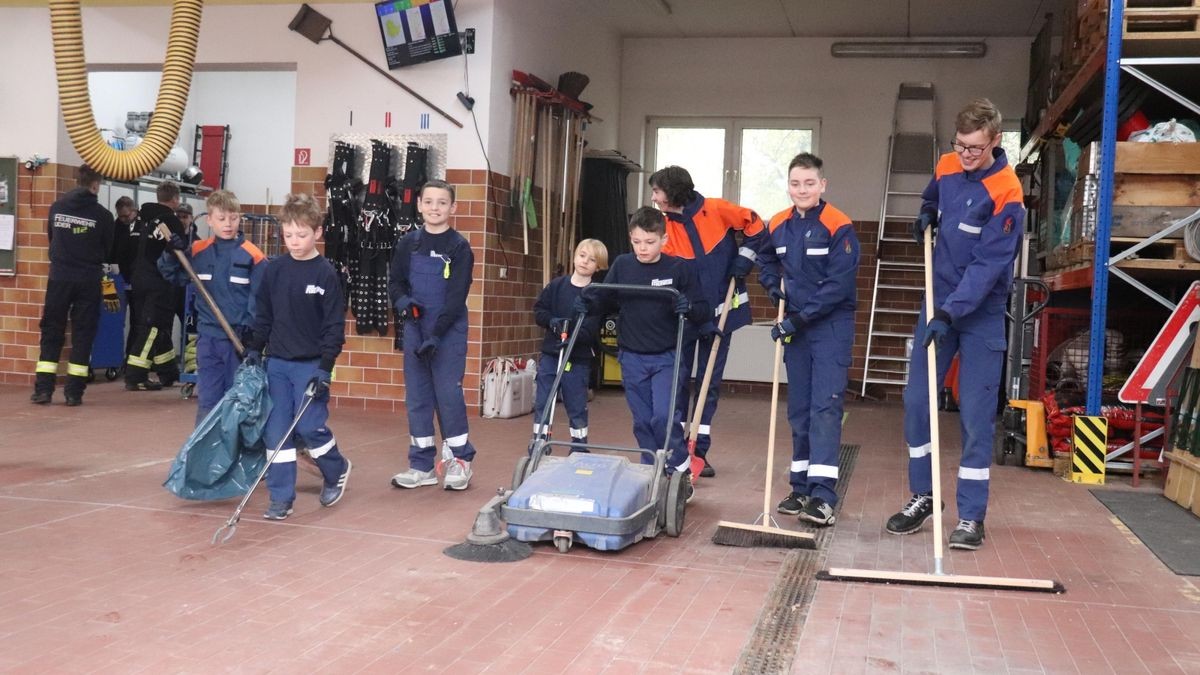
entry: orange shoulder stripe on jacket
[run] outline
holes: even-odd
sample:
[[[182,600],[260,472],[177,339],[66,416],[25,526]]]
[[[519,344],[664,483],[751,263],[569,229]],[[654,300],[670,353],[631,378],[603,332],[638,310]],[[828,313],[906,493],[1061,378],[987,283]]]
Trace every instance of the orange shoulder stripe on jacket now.
[[[194,256],[206,249],[214,243],[215,239],[214,237],[210,237],[207,239],[192,242],[191,253]]]
[[[825,207],[822,210],[819,220],[831,234],[835,233],[842,227],[848,225],[852,225],[852,221],[846,214],[830,204],[826,203]]]
[[[769,219],[768,230],[773,233],[777,227],[789,219],[794,211],[794,207],[790,207],[777,213]]]
[[[935,169],[935,178],[939,179],[945,176],[957,173],[961,173],[963,170],[961,162],[956,153],[951,152],[944,154],[940,157]]]
[[[265,259],[266,257],[258,247],[250,241],[247,240],[242,242],[241,248],[251,255],[254,265]]]
[[[1023,206],[1023,190],[1019,179],[1010,166],[986,178],[981,181],[994,203],[994,214],[998,214],[1003,208],[1013,203]]]

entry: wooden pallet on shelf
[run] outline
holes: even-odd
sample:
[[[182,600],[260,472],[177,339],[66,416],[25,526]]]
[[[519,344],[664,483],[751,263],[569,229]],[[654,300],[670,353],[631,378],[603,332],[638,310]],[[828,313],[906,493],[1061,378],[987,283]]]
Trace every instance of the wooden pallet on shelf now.
[[[1191,509],[1193,513],[1200,515],[1200,462],[1200,458],[1176,449],[1167,452],[1170,465],[1164,490],[1164,496],[1186,509]]]
[[[1188,255],[1184,241],[1178,238],[1163,238],[1141,249],[1131,258],[1122,261],[1117,265],[1123,269],[1169,270],[1179,270],[1200,271],[1200,262]],[[1087,264],[1093,262],[1095,249],[1093,241],[1078,241],[1071,245],[1070,265]],[[1142,239],[1134,237],[1112,237],[1110,241],[1110,258],[1140,243]]]

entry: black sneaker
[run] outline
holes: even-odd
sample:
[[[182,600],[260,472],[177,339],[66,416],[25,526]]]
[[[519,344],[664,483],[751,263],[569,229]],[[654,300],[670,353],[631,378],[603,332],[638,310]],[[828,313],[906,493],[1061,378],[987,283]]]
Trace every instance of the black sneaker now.
[[[50,403],[52,398],[52,394],[48,392],[34,392],[30,398],[31,403],[41,405],[45,405]]]
[[[65,402],[66,406],[71,407],[80,406],[82,403],[82,397],[78,395],[65,394]]]
[[[822,526],[828,526],[835,524],[835,519],[833,508],[822,499],[818,497],[810,497],[799,514],[799,520],[810,522]]]
[[[983,521],[961,520],[949,537],[949,548],[955,549],[976,550],[980,548],[985,537]]]
[[[264,519],[273,520],[284,520],[293,512],[292,503],[275,502],[271,501],[267,510],[263,515]]]
[[[711,466],[706,458],[702,458],[704,459],[704,466],[699,475],[703,478],[708,478],[715,477],[716,473],[714,468]]]
[[[910,534],[919,531],[926,520],[933,514],[932,505],[932,496],[924,494],[914,494],[906,506],[899,512],[890,517],[886,524],[886,530],[893,534]]]
[[[345,458],[346,464],[344,470],[340,475],[336,484],[332,486],[324,486],[320,495],[319,500],[322,506],[331,507],[341,499],[344,494],[347,481],[351,471],[352,465],[349,459]]]
[[[796,492],[792,492],[777,505],[777,512],[788,515],[798,515],[805,507],[810,497]]]
[[[147,380],[132,382],[127,381],[124,388],[128,391],[160,391],[163,387],[160,383]]]

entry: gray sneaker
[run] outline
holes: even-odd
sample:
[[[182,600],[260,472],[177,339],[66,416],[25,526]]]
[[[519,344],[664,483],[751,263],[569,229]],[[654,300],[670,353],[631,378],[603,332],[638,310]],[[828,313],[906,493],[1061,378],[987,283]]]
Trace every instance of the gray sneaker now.
[[[457,459],[445,463],[445,472],[443,484],[443,488],[449,490],[464,490],[468,487],[470,480],[473,475],[470,462],[456,458]]]
[[[417,470],[413,468],[409,469],[393,476],[391,483],[394,487],[407,489],[437,485],[438,479],[435,470],[423,471]]]
[[[949,549],[976,550],[980,548],[985,538],[983,521],[961,520],[949,537]]]
[[[804,507],[798,516],[801,521],[806,521],[821,526],[829,526],[835,523],[834,509],[820,497],[809,497]]]
[[[777,505],[777,512],[788,515],[798,515],[805,507],[810,497],[793,491]]]

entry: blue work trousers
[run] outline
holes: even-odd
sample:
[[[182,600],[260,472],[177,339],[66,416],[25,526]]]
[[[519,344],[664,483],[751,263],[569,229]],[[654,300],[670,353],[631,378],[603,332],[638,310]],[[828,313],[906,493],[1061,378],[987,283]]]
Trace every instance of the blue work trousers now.
[[[586,445],[588,441],[588,385],[590,380],[591,364],[590,360],[568,361],[558,388],[569,420],[571,442]],[[550,400],[550,389],[554,381],[559,363],[558,357],[543,353],[539,359],[536,381],[536,391],[533,422],[535,436],[545,438],[549,436],[553,419],[549,420],[546,427],[542,427],[543,414]],[[584,449],[572,449],[572,452],[587,451]]]
[[[695,368],[694,379],[685,372],[679,396],[679,406],[685,427],[690,424],[694,413],[700,386],[703,381],[713,345],[713,339],[684,340],[682,367],[686,370],[691,369],[694,362]],[[711,445],[711,426],[717,410],[723,373],[731,343],[732,333],[722,339],[718,349],[712,377],[706,397],[696,438],[696,454],[701,457],[705,457]]]
[[[291,503],[295,497],[297,441],[302,442],[320,470],[326,487],[335,485],[346,467],[346,460],[340,453],[331,430],[326,425],[328,417],[328,393],[314,399],[298,422],[292,434],[284,440],[267,472],[266,481],[272,502]],[[268,357],[266,364],[269,391],[273,405],[264,429],[264,440],[267,446],[268,456],[280,442],[303,404],[308,383],[316,373],[319,366],[319,360],[291,361]]]
[[[830,507],[837,504],[836,488],[845,393],[854,335],[854,322],[852,313],[824,318],[794,334],[784,348],[784,359],[788,380],[788,418],[792,431],[792,458],[789,475],[792,492],[822,498]]]
[[[233,384],[235,375],[240,361],[232,342],[226,337],[215,337],[199,335],[196,346],[198,403],[196,417],[197,426],[207,416]]]
[[[670,436],[667,447],[667,461],[666,472],[687,471],[691,465],[682,438],[681,414],[678,407],[670,408],[672,388],[678,391],[679,380],[672,381],[674,358],[674,350],[656,354],[643,354],[622,350],[618,354],[625,394],[633,419],[633,434],[640,448],[654,450],[663,447],[668,425],[670,429]],[[642,463],[652,463],[648,455],[643,454]]]

